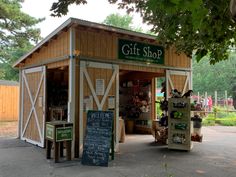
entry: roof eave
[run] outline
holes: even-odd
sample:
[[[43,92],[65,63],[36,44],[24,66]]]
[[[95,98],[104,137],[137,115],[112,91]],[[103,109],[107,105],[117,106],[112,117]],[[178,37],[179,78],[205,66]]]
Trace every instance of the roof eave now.
[[[77,24],[93,28],[97,28],[102,30],[109,31],[113,32],[118,33],[134,36],[148,39],[152,40],[156,40],[156,37],[158,36],[155,36],[148,34],[143,33],[129,30],[113,26],[111,26],[103,24],[92,22],[87,21],[74,18],[73,18]]]
[[[29,56],[34,52],[40,48],[41,46],[47,42],[62,30],[68,26],[73,23],[74,19],[72,18],[70,18],[67,20],[55,30],[46,37],[34,47],[31,51],[24,55],[20,58],[11,66],[16,67],[23,61],[23,60]]]

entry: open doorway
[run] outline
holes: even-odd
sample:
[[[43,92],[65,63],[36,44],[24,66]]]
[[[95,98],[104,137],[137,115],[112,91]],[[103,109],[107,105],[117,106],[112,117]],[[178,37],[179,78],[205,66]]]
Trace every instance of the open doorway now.
[[[156,118],[159,122],[161,126],[167,126],[167,112],[168,106],[166,90],[166,81],[165,77],[158,77],[156,78],[155,79],[155,83],[156,87],[155,94],[155,112]]]
[[[68,65],[64,67],[56,68],[47,70],[47,121],[60,120],[67,120],[68,100],[68,80],[69,76],[68,71]]]
[[[163,77],[165,73],[156,73],[136,71],[120,70],[119,75],[120,80],[119,89],[119,106],[120,116],[124,120],[125,124],[125,129],[127,134],[152,134],[152,122],[156,117],[157,112],[156,111],[156,103],[155,105],[156,97],[156,88],[157,90],[156,82],[156,78]]]

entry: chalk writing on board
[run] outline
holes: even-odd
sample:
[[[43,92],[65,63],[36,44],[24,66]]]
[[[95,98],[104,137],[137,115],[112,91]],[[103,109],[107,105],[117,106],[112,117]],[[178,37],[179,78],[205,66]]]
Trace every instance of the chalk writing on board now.
[[[88,111],[87,116],[87,121],[86,134],[84,142],[84,147],[82,159],[82,164],[87,165],[104,166],[108,166],[109,155],[111,144],[112,132],[113,116],[114,118],[113,112],[109,111]]]

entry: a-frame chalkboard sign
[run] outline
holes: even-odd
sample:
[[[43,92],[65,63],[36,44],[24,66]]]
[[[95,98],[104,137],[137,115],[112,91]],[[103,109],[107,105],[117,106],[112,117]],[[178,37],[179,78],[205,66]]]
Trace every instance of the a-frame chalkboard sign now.
[[[114,115],[112,111],[88,111],[87,116],[87,122],[86,133],[84,141],[82,160],[82,164],[84,165],[103,166],[108,166],[109,154],[111,146],[112,137],[113,125],[113,121]]]

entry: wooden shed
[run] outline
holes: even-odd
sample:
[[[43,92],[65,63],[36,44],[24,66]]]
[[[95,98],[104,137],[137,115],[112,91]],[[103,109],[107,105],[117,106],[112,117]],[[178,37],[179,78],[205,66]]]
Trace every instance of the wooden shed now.
[[[0,80],[0,121],[17,121],[19,116],[19,83],[15,81]]]
[[[21,58],[13,65],[20,69],[20,104],[20,120],[21,124],[20,129],[20,135],[21,139],[38,145],[44,148],[45,134],[45,122],[54,119],[65,119],[70,122],[74,123],[74,136],[73,147],[74,157],[78,157],[81,153],[83,148],[83,142],[86,124],[86,114],[87,110],[113,110],[115,117],[115,144],[117,149],[119,144],[119,118],[125,109],[123,104],[130,105],[128,98],[132,98],[136,96],[148,97],[148,110],[144,110],[143,121],[147,118],[151,119],[155,119],[155,98],[156,78],[161,77],[166,78],[167,94],[170,90],[175,88],[183,92],[192,87],[192,79],[191,59],[184,54],[176,54],[175,48],[165,49],[156,42],[156,37],[119,28],[72,18],[70,18],[37,45],[31,51]],[[147,123],[137,120],[137,124],[144,127]]]

